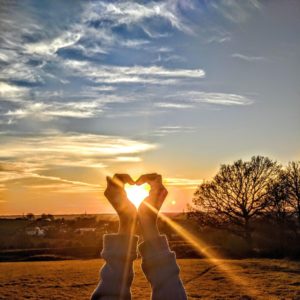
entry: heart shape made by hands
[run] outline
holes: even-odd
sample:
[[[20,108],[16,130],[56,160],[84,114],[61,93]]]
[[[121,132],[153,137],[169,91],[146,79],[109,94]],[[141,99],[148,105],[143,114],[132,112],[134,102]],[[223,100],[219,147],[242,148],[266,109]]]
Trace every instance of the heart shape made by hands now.
[[[131,185],[127,183],[126,182],[125,187],[124,186],[127,196],[127,198],[134,204],[137,209],[141,203],[145,198],[149,196],[149,193],[151,188],[149,184],[147,183],[141,184],[143,185]]]

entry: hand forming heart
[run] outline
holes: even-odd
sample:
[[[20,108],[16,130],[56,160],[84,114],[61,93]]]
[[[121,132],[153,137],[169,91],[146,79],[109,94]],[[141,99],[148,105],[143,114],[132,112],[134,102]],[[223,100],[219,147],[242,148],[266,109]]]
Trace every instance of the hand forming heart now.
[[[144,238],[158,234],[158,230],[156,225],[157,215],[167,195],[167,191],[163,185],[161,175],[154,173],[140,176],[138,180],[134,181],[128,174],[115,174],[112,178],[107,176],[107,187],[104,194],[112,205],[118,214],[120,219],[120,224],[119,233],[132,233],[135,222],[138,216]]]
[[[135,206],[138,210],[138,208],[143,200],[147,197],[149,196],[150,186],[148,183],[145,183],[141,185],[133,185],[126,183],[125,185],[125,189],[127,196],[127,197]]]

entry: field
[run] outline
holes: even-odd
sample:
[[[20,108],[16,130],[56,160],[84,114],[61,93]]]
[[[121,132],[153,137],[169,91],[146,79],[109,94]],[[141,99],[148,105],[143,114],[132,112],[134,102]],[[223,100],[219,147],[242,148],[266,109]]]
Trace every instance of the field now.
[[[219,260],[214,265],[203,259],[182,259],[178,261],[181,268],[181,274],[189,299],[290,299],[300,299],[300,262],[295,262],[284,260],[256,259],[238,260]],[[98,281],[99,269],[104,261],[100,259],[94,260],[79,260],[44,262],[18,262],[0,263],[0,299],[88,299]],[[150,288],[140,268],[140,260],[135,262],[135,270],[136,274],[132,289],[133,299],[149,299],[150,293]],[[222,271],[226,266],[230,266],[230,273]]]

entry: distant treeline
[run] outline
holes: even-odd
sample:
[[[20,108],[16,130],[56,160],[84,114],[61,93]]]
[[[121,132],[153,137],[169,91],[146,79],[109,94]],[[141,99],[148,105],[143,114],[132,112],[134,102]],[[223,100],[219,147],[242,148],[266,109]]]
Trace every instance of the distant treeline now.
[[[300,161],[289,162],[287,166],[283,166],[267,157],[255,156],[249,161],[238,160],[231,164],[222,164],[218,172],[212,180],[203,182],[194,193],[193,205],[189,207],[188,217],[196,222],[200,229],[212,228],[227,232],[241,238],[244,242],[250,254],[255,252],[264,252],[270,256],[290,256],[300,258]]]
[[[104,234],[117,232],[118,228],[118,218],[114,215],[108,215],[90,216],[90,215],[58,217],[50,214],[43,214],[40,216],[35,216],[32,212],[22,217],[12,218],[0,218],[0,261],[24,261],[74,259],[75,258],[99,258],[102,247],[102,239]],[[163,221],[159,219],[159,225],[160,231],[168,236],[172,249],[176,251],[178,257],[192,257],[199,256],[182,237]],[[188,228],[187,220],[185,214],[169,214],[170,217],[177,222],[181,223],[184,227]]]

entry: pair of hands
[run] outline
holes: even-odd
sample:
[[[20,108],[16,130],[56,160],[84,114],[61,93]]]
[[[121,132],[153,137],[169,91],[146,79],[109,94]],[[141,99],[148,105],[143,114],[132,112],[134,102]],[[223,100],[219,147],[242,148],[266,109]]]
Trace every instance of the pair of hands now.
[[[130,235],[134,234],[136,222],[139,221],[144,240],[152,239],[158,236],[159,232],[157,226],[157,215],[168,193],[162,182],[162,177],[158,174],[154,173],[152,174],[148,174],[142,175],[139,179],[135,181],[127,174],[115,174],[112,178],[107,176],[107,187],[104,194],[116,211],[120,219],[119,234],[126,234]],[[145,183],[149,184],[151,188],[149,195],[140,205],[138,209],[134,206],[128,198],[124,186],[126,183],[131,184],[141,185]]]

